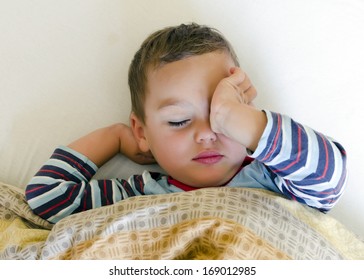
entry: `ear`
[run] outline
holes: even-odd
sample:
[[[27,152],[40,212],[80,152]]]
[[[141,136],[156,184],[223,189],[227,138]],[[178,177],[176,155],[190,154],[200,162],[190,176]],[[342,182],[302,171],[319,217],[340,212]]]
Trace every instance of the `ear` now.
[[[139,149],[143,152],[147,152],[151,149],[149,149],[149,145],[145,134],[145,126],[141,120],[136,116],[134,112],[133,111],[130,115],[130,125],[135,139],[138,145]]]

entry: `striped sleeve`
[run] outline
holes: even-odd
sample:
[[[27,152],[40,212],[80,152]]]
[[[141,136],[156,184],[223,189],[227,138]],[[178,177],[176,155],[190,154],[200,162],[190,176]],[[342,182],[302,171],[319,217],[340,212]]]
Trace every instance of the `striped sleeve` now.
[[[347,177],[346,162],[346,153],[343,147],[332,139],[307,127],[296,122],[287,116],[267,111],[265,111],[268,121],[267,126],[260,141],[257,149],[252,156],[271,170],[276,176],[274,180],[276,185],[283,194],[293,199],[325,212],[330,210],[336,203],[342,194],[345,186]]]
[[[86,157],[67,147],[59,147],[54,152],[51,157],[36,174],[27,185],[25,193],[27,201],[34,213],[47,220],[52,223],[56,223],[61,219],[71,214],[106,205],[109,205],[128,197],[139,195],[144,191],[143,184],[144,184],[142,176],[138,176],[137,181],[134,177],[128,180],[118,179],[98,180],[92,179],[97,170],[97,166]]]

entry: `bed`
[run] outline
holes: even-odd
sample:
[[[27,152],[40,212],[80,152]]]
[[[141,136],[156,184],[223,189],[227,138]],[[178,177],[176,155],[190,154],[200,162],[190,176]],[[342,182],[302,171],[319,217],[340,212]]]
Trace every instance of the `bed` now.
[[[179,259],[242,259],[257,260],[266,259],[285,260],[289,259],[300,260],[321,260],[364,259],[364,243],[344,226],[333,218],[327,215],[293,201],[264,190],[231,187],[199,189],[195,191],[162,195],[140,196],[127,199],[116,204],[72,215],[53,225],[33,214],[25,201],[23,192],[18,188],[2,183],[0,191],[0,259],[31,259],[35,260],[54,259],[108,259],[174,260]]]

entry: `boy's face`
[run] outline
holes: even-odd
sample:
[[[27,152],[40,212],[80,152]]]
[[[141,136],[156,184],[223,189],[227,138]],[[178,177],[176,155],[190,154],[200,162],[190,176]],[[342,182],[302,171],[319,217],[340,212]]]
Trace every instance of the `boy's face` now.
[[[220,80],[228,76],[230,68],[235,66],[229,55],[223,52],[214,52],[191,57],[164,65],[148,73],[148,89],[145,102],[145,108],[146,121],[142,128],[145,145],[150,149],[159,165],[171,176],[175,179],[193,187],[203,187],[220,186],[229,181],[239,169],[246,155],[246,148],[221,134],[216,134],[211,130],[209,118],[211,99],[215,89]]]

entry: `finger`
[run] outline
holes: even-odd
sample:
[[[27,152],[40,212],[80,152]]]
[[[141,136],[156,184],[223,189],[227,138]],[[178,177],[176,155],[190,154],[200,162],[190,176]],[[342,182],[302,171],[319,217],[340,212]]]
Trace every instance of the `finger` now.
[[[225,79],[235,87],[240,85],[241,84],[242,84],[245,79],[246,76],[244,72],[238,67],[232,67],[230,70],[231,75]]]
[[[245,98],[246,103],[248,104],[252,102],[257,96],[257,92],[254,86],[251,86],[249,89],[244,92]]]
[[[238,86],[238,92],[242,94],[248,91],[253,86],[247,74],[240,69],[236,67],[232,69],[234,73],[231,75],[238,75],[236,76],[229,76],[233,79],[230,80],[236,85],[234,86]]]
[[[253,86],[253,85],[250,79],[246,73],[244,73],[244,79],[239,86],[243,92],[247,91],[249,88]]]
[[[243,82],[239,85],[240,93],[241,94],[244,101],[244,103],[248,104],[252,102],[256,97],[257,96],[257,92],[254,86],[251,82],[248,76],[245,73],[245,78]]]

